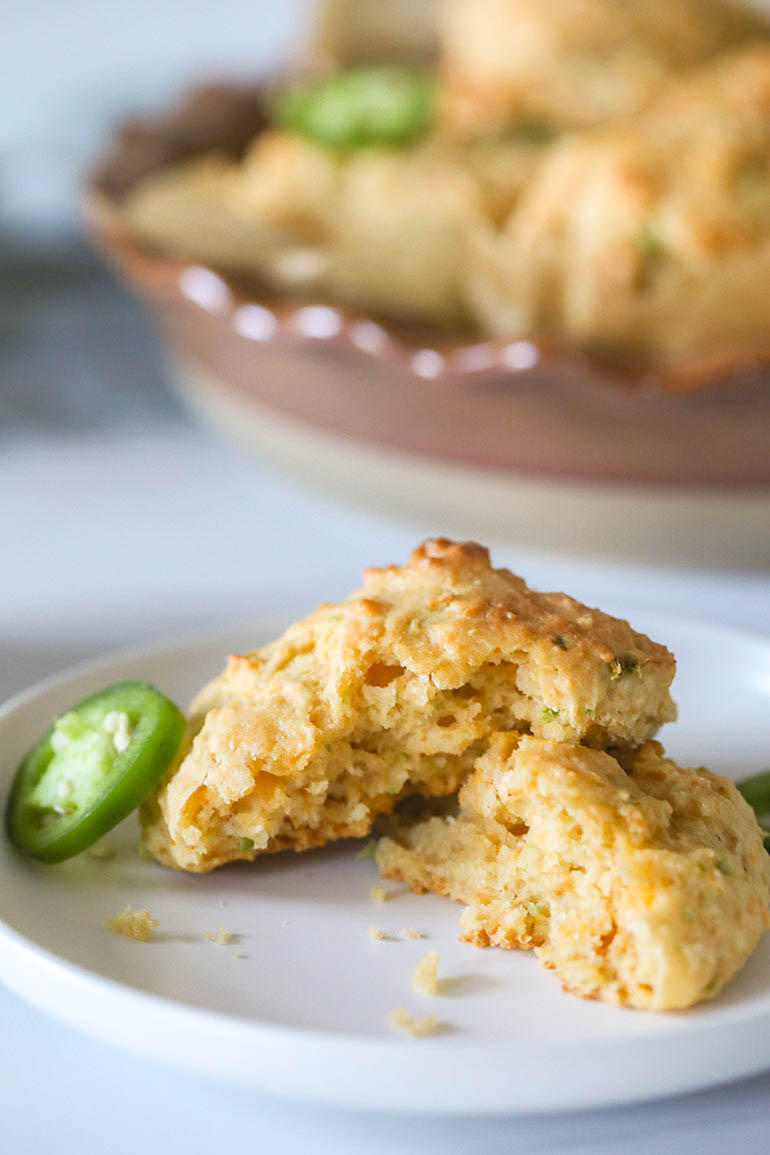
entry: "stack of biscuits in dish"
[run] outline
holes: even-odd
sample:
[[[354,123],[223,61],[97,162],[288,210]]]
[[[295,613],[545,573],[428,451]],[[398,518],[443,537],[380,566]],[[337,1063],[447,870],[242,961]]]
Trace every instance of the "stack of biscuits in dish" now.
[[[463,902],[462,937],[480,945],[532,948],[573,993],[642,1008],[680,1008],[716,994],[749,956],[768,923],[770,864],[753,812],[732,783],[703,769],[680,769],[652,737],[676,713],[669,691],[676,667],[671,653],[625,623],[562,594],[534,592],[508,570],[493,568],[485,548],[438,539],[416,548],[405,565],[366,571],[363,588],[340,603],[322,605],[271,645],[228,659],[227,668],[194,699],[184,746],[143,814],[145,846],[165,865],[196,872],[279,849],[305,850],[341,838],[366,836],[378,822],[388,826],[376,852],[382,874]]]
[[[128,229],[145,244],[254,277],[277,292],[344,302],[394,318],[494,338],[538,337],[654,362],[764,350],[770,326],[770,297],[762,291],[770,268],[770,28],[759,16],[724,0],[450,0],[437,8],[435,38],[424,28],[419,44],[436,42],[434,114],[424,133],[402,147],[369,146],[338,151],[271,119],[239,158],[217,150],[153,171],[128,191],[119,210]],[[336,4],[334,27],[353,29],[374,8],[348,3],[349,20]],[[406,37],[412,5],[387,8]],[[371,38],[371,60],[380,59],[377,48],[405,40],[395,34]],[[354,51],[366,51],[363,30]]]

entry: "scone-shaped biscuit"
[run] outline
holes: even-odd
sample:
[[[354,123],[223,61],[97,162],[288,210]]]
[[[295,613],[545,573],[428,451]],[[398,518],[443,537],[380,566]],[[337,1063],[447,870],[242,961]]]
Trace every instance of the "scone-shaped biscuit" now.
[[[511,734],[497,735],[461,793],[458,817],[434,817],[379,841],[377,857],[383,876],[407,881],[416,891],[435,891],[467,904],[461,923],[463,939],[479,945],[533,948],[543,965],[555,970],[565,989],[584,997],[645,1009],[679,1009],[715,995],[748,958],[768,923],[770,863],[754,813],[731,782],[704,769],[683,769],[667,758],[658,742],[648,742],[638,753],[622,757],[629,773],[610,754],[576,745]]]
[[[323,605],[270,646],[229,660],[226,669],[194,700],[187,746],[144,813],[146,847],[167,864],[199,872],[264,850],[305,849],[340,837],[366,835],[377,815],[390,811],[398,798],[414,792],[437,796],[457,790],[494,731],[522,728],[542,736],[600,745],[639,744],[675,713],[668,689],[674,672],[673,655],[620,621],[558,593],[535,593],[506,569],[493,569],[484,547],[435,539],[414,550],[405,566],[368,570],[363,589],[336,605]]]
[[[694,66],[733,45],[767,34],[767,22],[737,5],[714,0],[554,0],[449,0],[442,10],[440,63],[444,77],[443,124],[459,131],[482,134],[536,124],[554,127],[595,125],[624,117],[641,109],[670,74]]]
[[[758,290],[770,273],[770,43],[731,54],[699,73],[668,87],[652,109],[621,130],[569,137],[554,145],[532,178],[502,232],[480,232],[469,267],[469,297],[485,330],[507,337],[517,333],[560,334],[581,345],[673,358],[692,352],[719,355],[753,347],[766,350],[770,331],[770,298]]]

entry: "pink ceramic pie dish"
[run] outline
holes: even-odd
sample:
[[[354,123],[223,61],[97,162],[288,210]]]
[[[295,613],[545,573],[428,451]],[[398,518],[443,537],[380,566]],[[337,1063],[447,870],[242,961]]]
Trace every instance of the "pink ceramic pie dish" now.
[[[320,485],[389,512],[429,518],[442,527],[482,530],[537,546],[656,559],[770,563],[770,334],[767,350],[748,349],[659,369],[612,365],[577,350],[533,339],[501,342],[420,330],[325,300],[289,300],[235,275],[142,246],[126,230],[119,211],[122,193],[151,169],[217,146],[238,153],[262,125],[258,90],[203,89],[175,119],[124,130],[89,185],[87,216],[91,234],[124,279],[147,302],[167,342],[175,379],[187,399],[232,435]]]

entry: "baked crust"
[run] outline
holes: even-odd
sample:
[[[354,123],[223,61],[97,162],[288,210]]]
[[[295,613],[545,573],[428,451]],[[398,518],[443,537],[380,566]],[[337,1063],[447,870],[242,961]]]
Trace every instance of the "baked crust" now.
[[[469,268],[469,295],[483,329],[507,338],[512,332],[560,335],[581,346],[675,360],[692,351],[719,353],[763,347],[770,331],[770,303],[760,290],[770,270],[770,43],[744,48],[665,88],[646,113],[617,129],[562,138],[545,156],[501,233],[476,232]]]
[[[459,816],[400,825],[378,844],[377,860],[384,877],[404,880],[418,892],[435,891],[467,904],[461,919],[462,939],[480,945],[533,948],[543,966],[554,970],[566,989],[580,996],[644,1009],[680,1009],[717,994],[750,955],[769,922],[770,862],[753,812],[732,783],[703,769],[680,769],[655,741],[623,759],[629,773],[609,754],[579,746],[509,734],[496,736],[460,795]]]
[[[414,550],[406,565],[367,570],[363,588],[338,604],[321,606],[270,646],[228,659],[226,670],[193,701],[188,736],[180,757],[143,813],[145,845],[161,862],[200,872],[228,861],[283,848],[302,850],[341,837],[367,835],[374,820],[407,794],[448,795],[460,786],[495,731],[521,729],[542,736],[600,746],[633,746],[645,740],[676,713],[669,692],[675,666],[672,654],[625,623],[560,593],[537,593],[506,569],[494,569],[483,546],[436,539]]]
[[[471,135],[509,130],[520,123],[544,122],[555,128],[589,127],[628,117],[646,107],[670,77],[699,65],[741,43],[767,35],[767,23],[759,15],[737,5],[714,0],[566,0],[449,0],[442,10],[440,26],[440,55],[444,128]]]

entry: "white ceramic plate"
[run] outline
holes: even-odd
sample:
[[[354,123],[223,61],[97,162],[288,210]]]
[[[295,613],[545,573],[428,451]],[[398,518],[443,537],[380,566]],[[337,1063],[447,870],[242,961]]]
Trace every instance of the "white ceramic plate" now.
[[[389,882],[386,904],[371,903],[368,890],[379,881],[373,862],[356,858],[357,846],[350,843],[299,856],[281,854],[198,878],[174,873],[137,857],[137,821],[130,819],[108,839],[118,850],[115,859],[104,863],[82,856],[55,868],[25,861],[0,839],[0,978],[26,999],[77,1028],[137,1052],[270,1093],[353,1106],[454,1113],[549,1111],[638,1100],[700,1088],[770,1067],[770,935],[720,999],[685,1013],[662,1015],[621,1010],[562,994],[558,982],[527,953],[477,949],[457,942],[458,907],[436,896],[416,897]],[[632,615],[633,621],[670,645],[680,659],[676,688],[681,718],[664,736],[673,756],[739,777],[770,766],[770,641],[690,623]],[[264,622],[123,654],[44,683],[10,702],[0,714],[0,775],[3,794],[19,759],[53,715],[109,680],[145,677],[182,701],[221,667],[224,653],[264,642],[276,631]],[[107,931],[104,920],[127,904],[147,908],[160,922],[155,941],[142,944]],[[415,1039],[394,1034],[384,1020],[396,1005],[436,1015],[443,1026],[437,1036]],[[443,988],[436,999],[412,990],[411,970],[429,947],[440,951]],[[204,936],[220,924],[239,937],[231,946],[217,946]],[[424,931],[424,942],[398,939],[402,926]],[[389,939],[377,943],[366,936],[371,923],[385,928]]]

